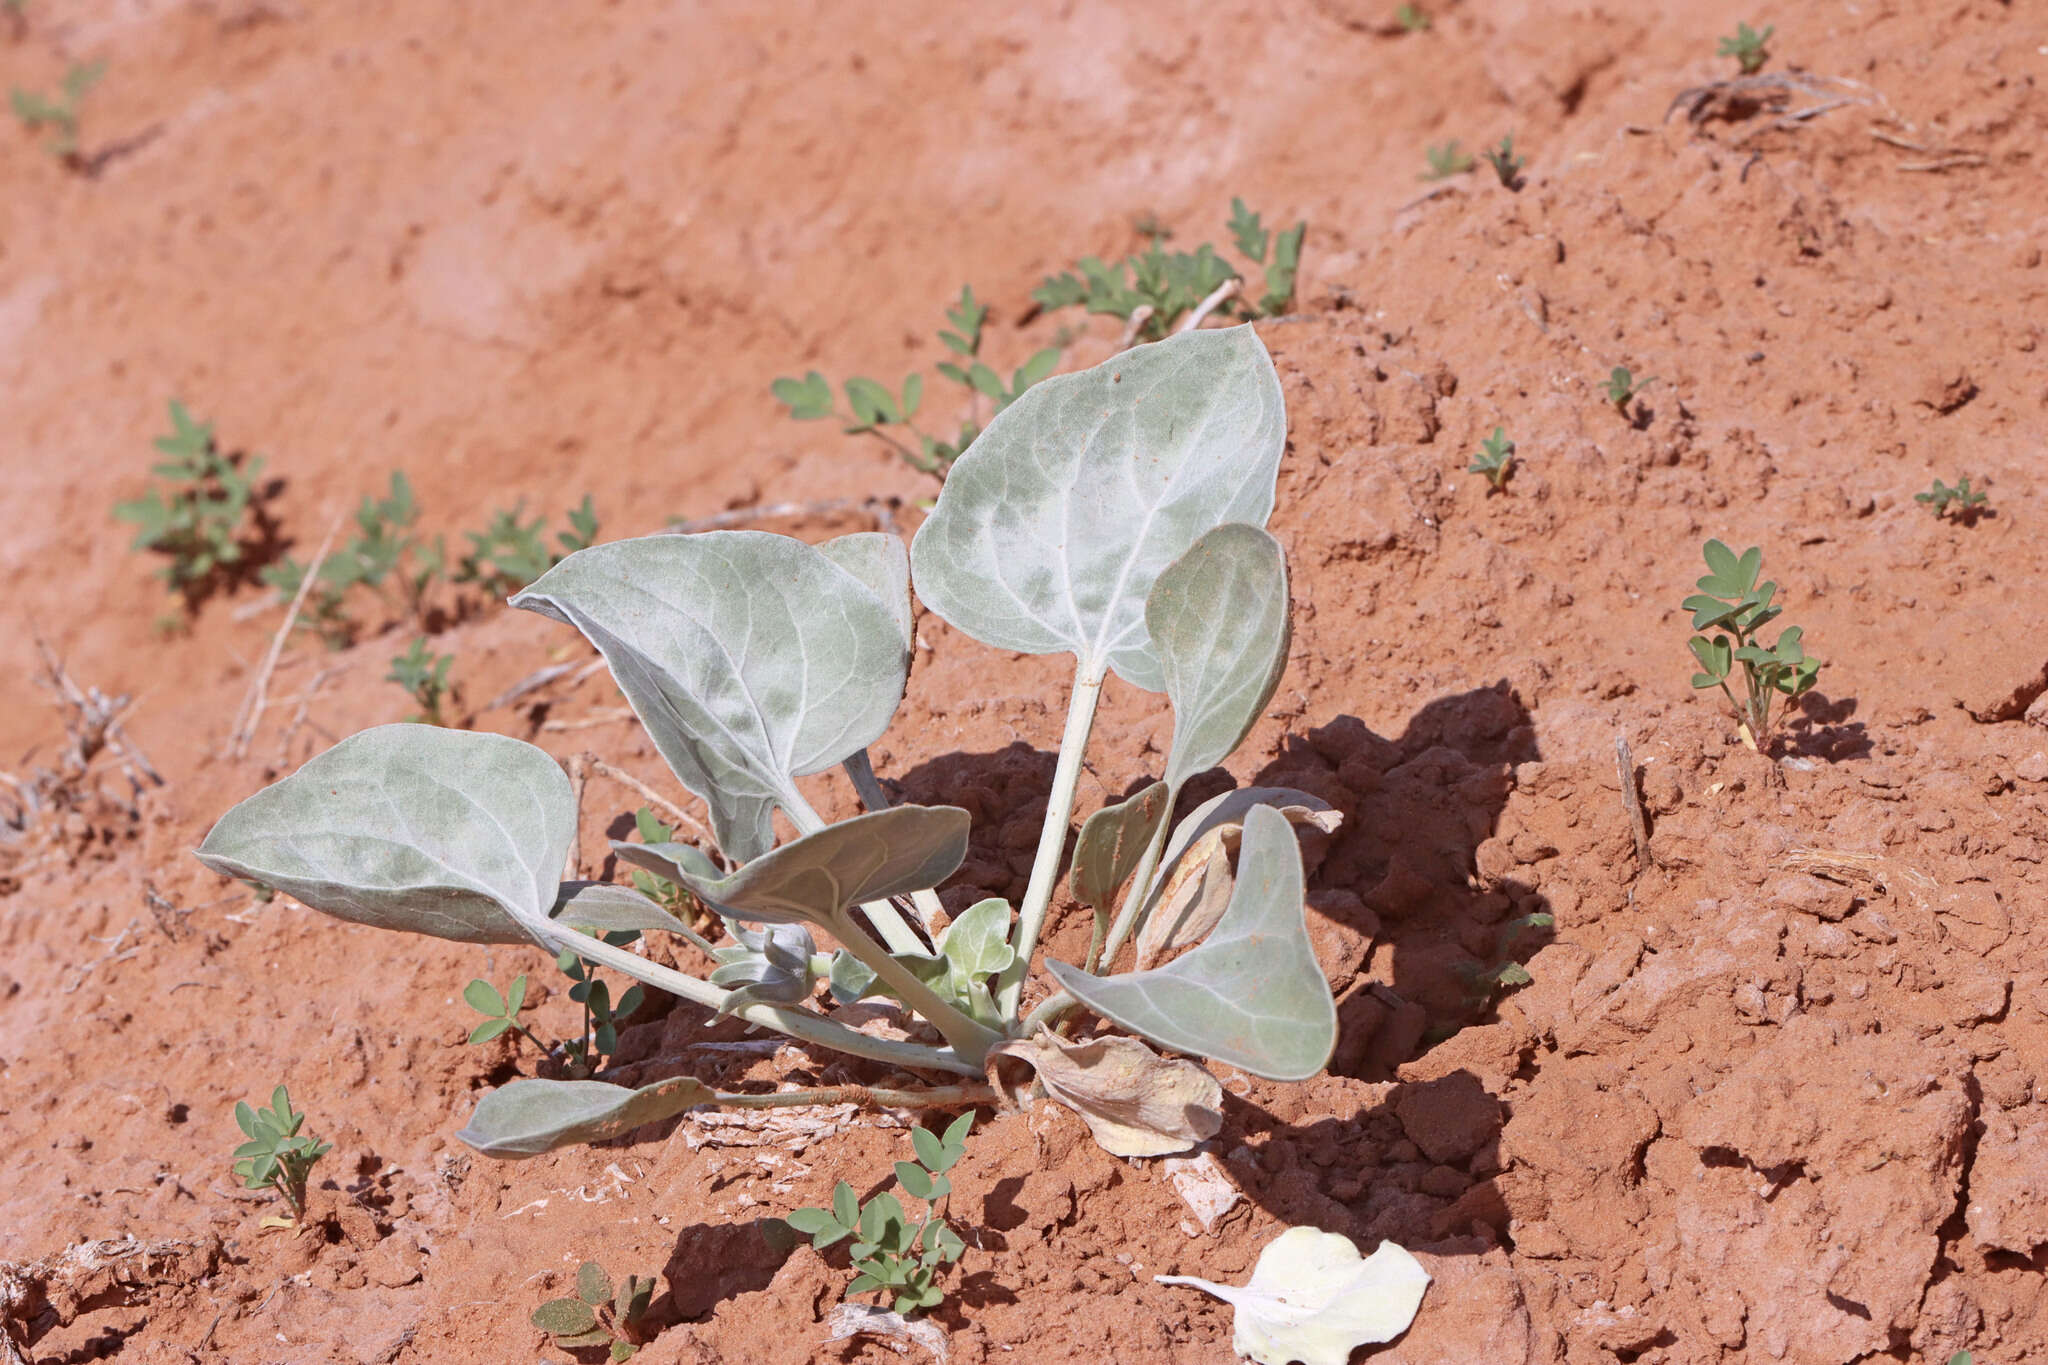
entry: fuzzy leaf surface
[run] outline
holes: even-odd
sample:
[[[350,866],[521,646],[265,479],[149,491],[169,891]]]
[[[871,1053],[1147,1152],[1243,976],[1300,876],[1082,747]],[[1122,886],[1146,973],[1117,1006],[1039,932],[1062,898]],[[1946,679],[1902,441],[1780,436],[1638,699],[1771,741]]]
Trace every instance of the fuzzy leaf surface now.
[[[1069,875],[1070,888],[1076,900],[1102,911],[1112,907],[1118,888],[1131,876],[1159,825],[1168,815],[1172,804],[1167,783],[1158,780],[1126,800],[1097,810],[1083,822],[1075,847]]]
[[[754,531],[721,531],[692,535],[660,535],[597,546],[572,554],[511,600],[512,604],[575,626],[600,650],[623,692],[679,780],[708,804],[719,846],[738,861],[757,858],[773,847],[772,811],[777,804],[801,809],[795,778],[831,767],[881,737],[901,700],[909,662],[895,610],[832,555],[787,537]],[[841,550],[848,559],[873,560],[873,550]]]
[[[483,1097],[457,1138],[486,1156],[519,1160],[563,1147],[607,1140],[713,1100],[713,1092],[692,1077],[676,1077],[635,1089],[597,1081],[515,1080]]]
[[[967,851],[970,816],[961,808],[903,805],[838,822],[772,850],[725,877],[706,876],[709,860],[673,861],[665,854],[674,847],[613,842],[620,859],[684,884],[713,909],[734,919],[765,923],[809,923],[829,927],[848,906],[937,886],[960,865]]]
[[[1335,1005],[1306,933],[1303,868],[1291,824],[1279,810],[1261,804],[1246,813],[1235,889],[1222,919],[1202,945],[1164,966],[1112,977],[1096,977],[1057,960],[1047,964],[1062,987],[1095,1012],[1166,1047],[1229,1063],[1269,1080],[1303,1080],[1323,1070],[1335,1045]]]
[[[557,922],[596,935],[612,932],[655,930],[678,932],[683,928],[681,922],[654,901],[637,891],[614,883],[583,881],[561,883],[559,890],[559,899],[551,917]]]
[[[1238,746],[1264,712],[1285,667],[1289,638],[1289,597],[1285,557],[1277,540],[1258,526],[1232,522],[1212,529],[1160,574],[1147,600],[1144,617],[1165,676],[1165,689],[1174,711],[1174,732],[1164,781],[1176,793],[1188,777],[1222,763]]]
[[[910,550],[917,594],[937,614],[986,645],[1035,654],[1073,652],[1092,673],[1110,669],[1147,690],[1162,691],[1166,679],[1145,621],[1144,605],[1158,576],[1209,530],[1230,521],[1262,526],[1270,514],[1286,429],[1281,389],[1265,347],[1249,326],[1187,333],[1127,351],[1091,369],[1042,381],[1003,410],[951,469],[932,515],[917,533]]]
[[[360,732],[311,760],[295,773],[243,800],[223,815],[195,853],[213,871],[264,883],[338,919],[466,942],[521,942],[533,937],[524,926],[542,922],[556,899],[557,882],[577,820],[568,779],[554,759],[536,747],[504,736],[398,723]]]

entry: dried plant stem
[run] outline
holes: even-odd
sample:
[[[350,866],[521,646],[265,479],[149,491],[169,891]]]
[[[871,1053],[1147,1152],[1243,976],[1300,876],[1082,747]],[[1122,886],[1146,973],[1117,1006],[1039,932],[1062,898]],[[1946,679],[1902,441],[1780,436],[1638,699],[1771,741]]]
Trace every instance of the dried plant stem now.
[[[715,838],[702,823],[674,803],[663,797],[639,779],[591,755],[582,755],[586,762],[590,773],[611,779],[637,794],[652,807],[669,817],[676,823],[694,831],[702,841],[710,847],[713,856],[723,864],[722,855],[718,852]]]
[[[1618,735],[1616,741],[1616,761],[1622,799],[1628,815],[1636,852],[1639,874],[1659,866],[1649,843],[1646,818],[1640,800],[1631,750],[1624,736]]]
[[[268,684],[286,642],[295,626],[304,601],[316,579],[344,518],[338,513],[331,522],[309,567],[302,578],[283,622],[274,636],[261,666],[239,709],[229,745],[229,757],[238,760],[244,758],[267,703]]]
[[[1197,330],[1210,314],[1227,300],[1239,293],[1243,282],[1234,277],[1220,285],[1202,300],[1188,315],[1177,330],[1180,334]]]
[[[1152,316],[1155,310],[1149,305],[1139,305],[1130,315],[1117,345],[1119,351],[1129,348],[1134,342],[1139,332]]]

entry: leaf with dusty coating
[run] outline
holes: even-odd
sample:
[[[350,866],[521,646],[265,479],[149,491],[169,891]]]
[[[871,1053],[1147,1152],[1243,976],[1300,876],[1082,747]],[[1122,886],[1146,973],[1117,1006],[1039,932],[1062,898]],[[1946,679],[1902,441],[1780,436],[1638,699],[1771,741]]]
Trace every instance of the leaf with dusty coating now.
[[[970,816],[960,808],[904,805],[843,820],[791,842],[723,877],[693,848],[687,858],[673,852],[687,845],[649,845],[616,841],[611,846],[622,860],[683,884],[714,910],[731,918],[762,923],[809,923],[831,928],[849,906],[935,887],[959,867],[967,852]]]
[[[1188,777],[1217,765],[1232,754],[1264,712],[1284,670],[1290,636],[1288,580],[1284,555],[1277,540],[1258,526],[1232,522],[1209,531],[1160,574],[1147,599],[1145,617],[1176,719],[1164,781],[1176,794]]]
[[[1124,801],[1095,811],[1082,825],[1071,863],[1069,883],[1075,899],[1100,911],[1111,908],[1119,887],[1131,876],[1158,827],[1169,812],[1171,803],[1167,783],[1156,781]]]
[[[484,1097],[457,1138],[486,1156],[519,1160],[563,1147],[607,1140],[714,1100],[714,1092],[692,1077],[676,1077],[635,1089],[596,1081],[515,1080]]]
[[[1192,1061],[1162,1058],[1136,1039],[1112,1035],[1071,1043],[1047,1031],[1031,1039],[1014,1040],[992,1049],[991,1056],[1013,1056],[1031,1065],[1047,1094],[1080,1115],[1101,1147],[1117,1156],[1163,1156],[1187,1150],[1220,1131],[1222,1086],[1208,1071]]]
[[[523,942],[535,937],[527,926],[544,924],[577,823],[568,778],[553,758],[535,746],[504,736],[401,723],[359,732],[308,762],[294,774],[247,798],[222,815],[195,854],[216,873],[264,883],[341,920],[467,942]]]
[[[909,663],[896,610],[841,559],[878,571],[880,547],[844,546],[834,555],[784,536],[748,530],[660,535],[596,546],[573,553],[512,599],[512,604],[575,626],[597,647],[662,755],[685,786],[707,802],[720,848],[737,861],[758,858],[773,846],[772,810],[805,808],[794,779],[832,767],[882,736],[902,697]]]
[[[907,546],[899,536],[885,532],[860,532],[819,543],[816,548],[867,586],[887,609],[899,630],[907,659],[913,644],[913,620],[910,593],[910,566]]]
[[[1329,1060],[1336,1038],[1335,1005],[1306,933],[1302,863],[1291,824],[1279,810],[1259,804],[1246,813],[1236,886],[1222,920],[1199,947],[1163,966],[1113,977],[1096,977],[1057,960],[1047,964],[1060,985],[1096,1013],[1169,1048],[1232,1064],[1269,1080],[1303,1080],[1320,1072]]]
[[[595,935],[613,932],[655,930],[681,932],[684,926],[661,906],[632,888],[612,883],[582,881],[562,883],[552,918],[558,923]]]
[[[1157,1283],[1195,1287],[1233,1304],[1234,1313],[1233,1347],[1238,1355],[1263,1365],[1347,1365],[1356,1346],[1390,1341],[1408,1330],[1431,1278],[1410,1252],[1384,1240],[1371,1257],[1362,1257],[1350,1238],[1309,1227],[1292,1227],[1280,1234],[1262,1250],[1248,1285],[1239,1288],[1189,1276],[1155,1275]]]
[[[1153,648],[1145,618],[1145,602],[1160,574],[1212,528],[1235,521],[1262,527],[1270,514],[1286,430],[1282,393],[1271,360],[1255,332],[1247,326],[1187,333],[1128,350],[1091,369],[1037,383],[998,415],[951,468],[934,511],[912,540],[911,555],[917,595],[935,613],[986,645],[1036,654],[1072,652],[1093,677],[1109,670],[1148,690],[1163,690],[1166,672]]]

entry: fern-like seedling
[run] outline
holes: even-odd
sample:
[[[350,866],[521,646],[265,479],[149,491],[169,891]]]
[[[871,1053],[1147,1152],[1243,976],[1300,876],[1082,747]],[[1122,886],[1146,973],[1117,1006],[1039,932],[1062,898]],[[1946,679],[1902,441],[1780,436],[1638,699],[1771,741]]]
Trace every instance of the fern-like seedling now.
[[[1428,145],[1425,154],[1428,169],[1418,177],[1425,182],[1438,181],[1471,171],[1476,163],[1471,155],[1461,150],[1458,140],[1452,139],[1446,142]]]
[[[72,169],[82,169],[83,163],[79,148],[79,110],[85,95],[104,73],[105,63],[73,64],[62,79],[59,95],[53,97],[16,87],[9,92],[12,110],[25,128],[32,132],[45,128],[51,129],[45,144],[50,153]]]
[[[235,1120],[248,1140],[235,1149],[233,1171],[250,1190],[270,1189],[276,1192],[290,1210],[288,1217],[269,1216],[263,1220],[263,1227],[301,1228],[305,1217],[307,1180],[314,1165],[332,1146],[300,1131],[307,1115],[292,1108],[285,1085],[276,1086],[269,1107],[255,1109],[245,1101],[236,1103]]]
[[[913,1225],[900,1200],[886,1190],[861,1204],[853,1187],[842,1179],[835,1188],[831,1208],[798,1208],[785,1221],[821,1250],[851,1237],[851,1259],[857,1275],[844,1292],[847,1297],[877,1291],[887,1296],[895,1313],[906,1314],[937,1306],[945,1297],[936,1280],[945,1266],[958,1260],[966,1245],[944,1218],[944,1207],[952,1186],[946,1173],[959,1161],[975,1115],[970,1112],[956,1119],[941,1135],[919,1126],[911,1131],[917,1161],[895,1163],[897,1182],[908,1194],[926,1203],[924,1220]]]
[[[1753,75],[1764,66],[1768,59],[1767,45],[1775,31],[1775,26],[1768,26],[1759,33],[1745,22],[1739,22],[1735,34],[1718,39],[1717,55],[1736,58],[1741,75]]]
[[[1511,134],[1504,136],[1497,146],[1487,149],[1482,155],[1495,172],[1501,185],[1512,190],[1519,187],[1521,170],[1526,164],[1526,159],[1515,154]]]
[[[1972,489],[1970,478],[1965,474],[1952,486],[1935,479],[1930,489],[1914,495],[1916,502],[1926,505],[1938,520],[1953,508],[1955,519],[1967,524],[1973,520],[1989,496],[1984,492]]]
[[[386,680],[397,684],[406,690],[420,708],[419,719],[433,725],[445,724],[442,707],[453,693],[447,675],[454,660],[453,654],[436,654],[430,650],[426,637],[418,637],[407,651],[393,658]]]
[[[1684,600],[1682,607],[1693,614],[1692,627],[1698,633],[1688,643],[1702,670],[1692,676],[1695,689],[1720,687],[1730,704],[1738,724],[1738,734],[1748,746],[1762,752],[1770,742],[1774,698],[1796,699],[1813,687],[1822,661],[1804,654],[1801,627],[1786,627],[1772,644],[1764,645],[1757,633],[1783,611],[1773,603],[1775,582],[1758,582],[1762,551],[1752,546],[1739,556],[1717,538],[1706,543],[1703,553],[1710,572],[1697,581],[1700,592]],[[1729,685],[1739,664],[1743,691],[1739,698]]]
[[[262,527],[244,527],[258,499],[257,483],[265,463],[260,456],[244,458],[223,454],[215,443],[211,423],[197,422],[179,401],[169,403],[172,432],[153,441],[160,458],[151,470],[160,483],[140,498],[116,503],[112,516],[137,526],[132,549],[152,551],[168,558],[158,575],[191,606],[220,578],[240,567],[251,550],[250,535],[260,535]]]

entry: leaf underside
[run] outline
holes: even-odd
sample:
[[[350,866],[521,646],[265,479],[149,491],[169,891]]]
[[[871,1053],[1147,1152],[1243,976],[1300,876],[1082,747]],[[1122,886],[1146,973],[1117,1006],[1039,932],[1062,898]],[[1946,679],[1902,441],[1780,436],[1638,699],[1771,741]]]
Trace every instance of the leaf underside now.
[[[1264,712],[1285,667],[1289,636],[1289,596],[1284,556],[1278,541],[1257,526],[1233,522],[1211,530],[1160,575],[1146,602],[1145,620],[1164,673],[1175,722],[1165,781],[1176,794],[1188,777],[1217,765],[1232,754]]]
[[[595,1081],[515,1080],[483,1097],[466,1126],[455,1136],[486,1156],[519,1160],[563,1147],[607,1140],[713,1100],[715,1094],[693,1077],[677,1077],[636,1089]]]

